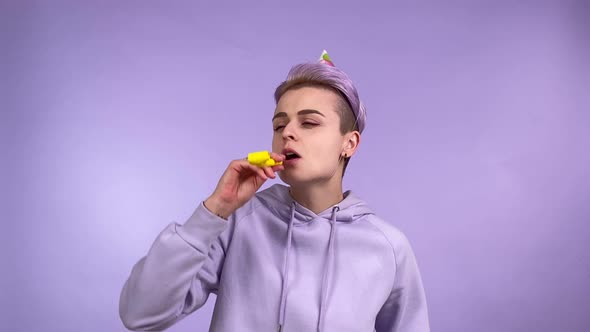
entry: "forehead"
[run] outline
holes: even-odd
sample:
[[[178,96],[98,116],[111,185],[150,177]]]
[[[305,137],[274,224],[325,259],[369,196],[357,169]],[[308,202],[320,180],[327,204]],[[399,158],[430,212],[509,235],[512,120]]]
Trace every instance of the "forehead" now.
[[[330,89],[321,87],[304,86],[302,87],[291,89],[284,93],[279,100],[276,107],[275,114],[279,112],[284,112],[290,115],[295,115],[298,111],[306,109],[312,109],[322,112],[327,117],[335,116],[340,100],[338,94]]]

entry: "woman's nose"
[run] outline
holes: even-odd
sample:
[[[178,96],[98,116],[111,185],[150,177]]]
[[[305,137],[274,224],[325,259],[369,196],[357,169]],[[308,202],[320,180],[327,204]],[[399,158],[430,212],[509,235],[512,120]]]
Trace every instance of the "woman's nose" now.
[[[288,139],[295,140],[296,138],[296,134],[294,126],[290,123],[291,124],[287,124],[283,129],[282,135],[283,139],[287,140]]]

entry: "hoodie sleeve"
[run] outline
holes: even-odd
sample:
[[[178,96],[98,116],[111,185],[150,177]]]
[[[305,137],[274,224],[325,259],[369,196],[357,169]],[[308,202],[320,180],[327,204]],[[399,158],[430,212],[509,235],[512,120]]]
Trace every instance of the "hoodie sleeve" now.
[[[396,263],[396,268],[395,277],[392,289],[386,301],[377,315],[375,327],[377,332],[430,332],[426,300],[421,278],[416,260],[407,238],[400,232],[393,243]]]
[[[234,215],[225,220],[211,213],[201,201],[200,205],[183,225],[171,223],[157,237],[146,256],[140,259],[135,265],[120,294],[119,313],[123,323],[129,330],[156,331],[165,329],[204,305],[210,293],[216,294],[227,248],[233,231]]]

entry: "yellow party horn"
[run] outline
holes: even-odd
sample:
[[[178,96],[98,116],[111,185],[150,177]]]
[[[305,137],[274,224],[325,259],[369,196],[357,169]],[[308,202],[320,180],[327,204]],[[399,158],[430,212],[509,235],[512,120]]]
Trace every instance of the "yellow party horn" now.
[[[253,152],[248,154],[248,160],[250,164],[255,165],[261,167],[266,167],[270,166],[281,165],[282,163],[283,162],[278,162],[271,158],[270,153],[267,151],[260,151],[256,152]]]

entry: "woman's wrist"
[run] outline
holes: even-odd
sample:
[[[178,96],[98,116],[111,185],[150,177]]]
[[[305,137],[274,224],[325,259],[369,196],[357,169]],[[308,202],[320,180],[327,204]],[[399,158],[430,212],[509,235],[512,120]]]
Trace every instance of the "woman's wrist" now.
[[[221,202],[213,196],[208,197],[203,203],[208,210],[212,213],[223,219],[227,220],[228,218],[233,212],[227,205]]]

